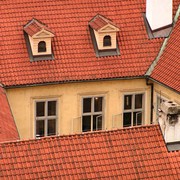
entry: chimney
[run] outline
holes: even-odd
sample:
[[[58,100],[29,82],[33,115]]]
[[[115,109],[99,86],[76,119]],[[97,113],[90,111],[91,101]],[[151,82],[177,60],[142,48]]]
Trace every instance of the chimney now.
[[[159,118],[159,122],[162,132],[164,136],[165,142],[168,143],[176,142],[180,141],[180,105],[177,104],[177,103],[170,101],[166,101],[161,104],[161,110],[162,110],[161,114]]]
[[[148,22],[150,26],[152,31],[165,27],[172,24],[172,0],[146,0],[146,17]]]

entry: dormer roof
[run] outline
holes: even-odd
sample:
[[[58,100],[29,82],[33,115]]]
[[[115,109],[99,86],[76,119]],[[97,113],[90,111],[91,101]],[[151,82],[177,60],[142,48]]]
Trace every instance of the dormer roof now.
[[[29,23],[24,26],[24,31],[30,36],[35,38],[41,35],[41,36],[46,37],[46,36],[50,37],[54,37],[54,33],[46,26],[42,23],[41,23],[37,20],[36,19],[32,19]]]
[[[113,22],[106,18],[100,15],[96,15],[89,23],[90,27],[95,30],[99,32],[99,31],[103,31],[107,29],[107,30],[111,29],[109,30],[115,31],[119,31],[119,29]]]

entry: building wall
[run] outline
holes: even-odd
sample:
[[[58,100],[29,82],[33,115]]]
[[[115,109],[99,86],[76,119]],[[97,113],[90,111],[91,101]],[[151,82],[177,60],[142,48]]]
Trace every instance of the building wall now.
[[[109,81],[89,82],[75,83],[52,85],[31,87],[11,89],[7,89],[7,94],[9,101],[21,139],[27,139],[35,137],[35,119],[34,121],[35,113],[35,100],[43,99],[54,98],[58,100],[58,134],[68,134],[73,133],[72,128],[72,122],[73,118],[79,122],[77,118],[81,116],[82,108],[82,96],[101,95],[105,96],[105,120],[104,129],[112,129],[113,124],[112,120],[115,116],[117,121],[122,121],[123,101],[123,94],[128,93],[137,93],[141,92],[144,93],[145,101],[144,100],[145,109],[144,116],[145,124],[149,124],[150,120],[150,87],[146,85],[145,79],[139,79],[137,80],[121,80]],[[116,129],[118,125],[114,125]]]
[[[158,96],[165,100],[169,100],[178,103],[176,104],[180,104],[180,94],[176,93],[175,91],[171,90],[168,88],[157,83],[154,83],[154,105],[153,103],[154,107],[153,114],[154,119],[154,123],[157,123],[158,122],[158,118],[157,105],[158,104],[157,99]]]

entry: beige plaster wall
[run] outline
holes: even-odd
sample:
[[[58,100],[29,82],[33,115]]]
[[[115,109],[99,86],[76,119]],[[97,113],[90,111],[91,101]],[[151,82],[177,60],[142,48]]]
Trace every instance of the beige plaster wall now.
[[[58,100],[58,134],[69,134],[73,133],[72,128],[72,122],[73,118],[81,117],[82,105],[82,96],[101,95],[105,96],[105,118],[104,129],[112,129],[112,118],[116,116],[120,120],[118,117],[122,117],[123,105],[123,95],[126,93],[138,93],[142,92],[145,96],[145,110],[144,114],[145,118],[145,124],[149,124],[150,120],[150,87],[146,85],[145,79],[139,79],[137,80],[120,80],[112,81],[90,82],[74,83],[66,84],[52,85],[31,87],[11,89],[7,89],[7,94],[8,98],[18,129],[21,139],[25,139],[34,138],[35,134],[34,125],[35,123],[34,116],[35,108],[34,110],[35,100],[44,99],[49,99],[54,98]]]

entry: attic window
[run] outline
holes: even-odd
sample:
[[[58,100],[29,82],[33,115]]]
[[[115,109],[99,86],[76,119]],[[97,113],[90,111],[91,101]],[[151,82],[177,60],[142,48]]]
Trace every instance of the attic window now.
[[[119,28],[110,20],[100,15],[96,15],[89,23],[90,33],[95,52],[97,57],[108,56],[120,55],[117,39],[117,33],[119,30]]]
[[[46,42],[44,41],[40,41],[38,44],[38,52],[46,52]]]
[[[24,34],[28,51],[29,56],[31,61],[46,60],[50,60],[54,59],[53,53],[52,50],[52,39],[54,36],[54,34],[47,26],[35,19],[32,19],[28,24],[24,26]]]
[[[104,36],[103,41],[103,46],[111,46],[111,36],[107,35],[108,36]]]

